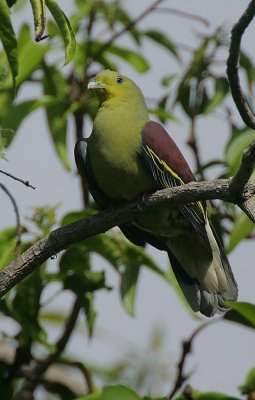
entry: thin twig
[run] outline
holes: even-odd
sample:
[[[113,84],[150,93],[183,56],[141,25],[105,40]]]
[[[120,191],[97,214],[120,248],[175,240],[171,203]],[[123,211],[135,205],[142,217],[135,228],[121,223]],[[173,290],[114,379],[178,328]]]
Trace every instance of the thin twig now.
[[[87,63],[87,68],[89,68],[93,62],[99,58],[102,54],[114,41],[132,28],[146,16],[151,12],[156,9],[157,6],[165,0],[156,0],[146,9],[138,16],[134,19],[122,29],[118,32],[114,33],[109,40],[107,40],[95,54],[88,64]]]
[[[246,98],[243,93],[240,85],[240,81],[238,71],[238,67],[240,48],[242,36],[244,32],[254,17],[255,13],[255,0],[252,0],[249,4],[247,8],[239,20],[234,26],[232,30],[231,41],[229,52],[229,56],[227,62],[227,73],[232,95],[233,99],[240,114],[242,118],[246,125],[255,130],[255,116],[250,107],[248,103]]]
[[[158,8],[158,7],[153,10],[153,11],[166,13],[170,13],[178,16],[194,20],[198,22],[199,22],[207,27],[211,26],[210,25],[209,21],[206,19],[202,17],[195,14],[173,8],[160,8],[162,7]]]
[[[16,201],[8,189],[1,183],[0,182],[0,187],[6,194],[9,198],[13,206],[16,219],[16,234],[17,238],[16,247],[17,249],[21,241],[21,230],[20,217],[18,207]]]
[[[0,173],[1,173],[7,176],[24,184],[24,185],[33,189],[35,189],[37,188],[33,186],[28,182],[30,181],[26,181],[11,174],[5,171],[1,170],[0,169]]]
[[[89,370],[83,363],[76,361],[72,361],[61,359],[57,361],[57,364],[65,365],[79,369],[83,375],[87,385],[88,391],[88,393],[92,393],[94,388],[94,387],[91,374]]]
[[[77,297],[75,300],[72,310],[66,324],[65,329],[59,340],[57,341],[56,346],[56,351],[51,357],[50,355],[48,359],[52,358],[53,360],[58,358],[61,353],[63,352],[72,333],[78,317],[81,307],[81,303],[79,298]]]
[[[192,349],[192,345],[194,340],[198,334],[208,326],[222,319],[221,317],[219,318],[213,319],[206,322],[202,324],[196,328],[189,338],[183,342],[181,355],[177,366],[177,374],[175,382],[173,388],[170,393],[168,397],[168,400],[174,399],[173,398],[177,392],[183,385],[187,380],[189,378],[189,374],[185,374],[184,371],[185,363],[188,355],[191,353]]]

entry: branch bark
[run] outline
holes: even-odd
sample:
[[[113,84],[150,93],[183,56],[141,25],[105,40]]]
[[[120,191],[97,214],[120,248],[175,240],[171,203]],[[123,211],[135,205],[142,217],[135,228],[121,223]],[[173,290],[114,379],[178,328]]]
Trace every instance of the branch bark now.
[[[237,195],[230,188],[231,179],[221,179],[210,182],[194,182],[178,187],[161,190],[137,200],[126,204],[121,204],[112,210],[106,210],[94,215],[57,229],[53,231],[50,235],[43,238],[37,242],[20,256],[0,272],[0,297],[7,293],[11,288],[48,259],[53,257],[62,250],[77,242],[107,231],[113,227],[133,220],[139,215],[151,213],[155,208],[170,207],[175,207],[184,204],[201,200],[216,199],[220,199],[229,202],[236,203],[237,197],[240,201],[238,204],[254,223],[255,221],[255,206],[250,198],[255,194],[255,181],[248,182],[245,186],[242,194]]]

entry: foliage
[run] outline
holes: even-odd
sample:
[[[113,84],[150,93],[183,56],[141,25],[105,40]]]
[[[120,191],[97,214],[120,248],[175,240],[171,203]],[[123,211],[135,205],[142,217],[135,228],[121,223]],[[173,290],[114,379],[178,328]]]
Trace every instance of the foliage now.
[[[177,120],[176,109],[180,107],[191,128],[188,140],[196,162],[196,172],[198,177],[204,178],[212,166],[219,166],[218,177],[233,175],[237,170],[243,150],[254,138],[255,132],[245,127],[236,127],[229,112],[225,115],[230,131],[224,158],[203,163],[198,151],[195,124],[201,118],[214,115],[219,106],[225,111],[229,95],[228,83],[225,77],[215,72],[218,53],[227,46],[223,29],[201,36],[197,47],[190,55],[190,63],[185,67],[178,45],[161,30],[141,30],[123,6],[124,2],[118,1],[76,0],[74,13],[68,19],[55,0],[30,0],[34,18],[35,43],[32,38],[31,27],[24,23],[18,32],[14,31],[9,8],[15,1],[0,0],[0,37],[3,47],[0,57],[0,157],[4,160],[6,151],[16,136],[23,121],[38,108],[44,109],[52,142],[57,156],[65,169],[70,172],[69,147],[70,121],[75,123],[77,139],[83,136],[83,121],[87,119],[94,120],[96,99],[88,96],[86,89],[89,80],[101,68],[117,69],[123,61],[140,73],[146,73],[150,68],[150,59],[143,54],[143,45],[148,42],[162,48],[182,69],[182,75],[169,73],[161,78],[161,84],[164,94],[151,105],[150,111],[161,121]],[[183,298],[170,270],[163,271],[144,250],[129,243],[116,231],[94,237],[73,246],[57,257],[57,270],[51,271],[46,264],[18,284],[0,303],[1,314],[17,325],[15,333],[11,336],[1,332],[1,347],[14,349],[10,361],[0,356],[0,391],[5,400],[22,397],[23,391],[28,389],[33,393],[39,386],[56,397],[48,398],[78,399],[79,392],[70,385],[68,379],[57,382],[42,374],[52,365],[58,363],[67,367],[69,371],[80,370],[87,386],[87,392],[79,400],[150,400],[150,397],[142,397],[132,389],[121,385],[109,385],[100,390],[93,383],[94,370],[65,354],[65,348],[80,312],[86,320],[88,337],[92,335],[96,319],[95,293],[102,290],[111,290],[106,281],[105,271],[95,269],[93,256],[98,255],[118,273],[120,296],[124,307],[130,314],[134,315],[138,278],[143,267],[148,268],[158,274],[170,284],[179,296]],[[92,202],[84,211],[69,212],[60,219],[56,217],[57,207],[41,207],[36,209],[28,224],[21,229],[21,243],[17,243],[17,227],[10,227],[0,233],[1,269],[38,239],[49,233],[55,226],[68,224],[96,212]],[[213,205],[211,218],[215,228],[231,252],[246,238],[253,239],[253,224],[242,214],[238,214],[234,206],[222,203]],[[44,299],[44,294],[54,283],[60,288],[54,297],[65,292],[71,293],[75,305],[69,316],[46,311],[53,298]],[[241,302],[231,304],[232,308],[223,319],[255,329],[255,305]],[[240,63],[251,94],[254,80],[254,70],[250,58],[242,52]],[[45,322],[63,325],[63,335],[58,342],[49,341]],[[22,100],[20,90],[34,84],[41,89],[42,97]],[[191,399],[234,399],[222,393],[201,393],[193,390]],[[242,394],[250,395],[254,390],[254,368],[240,389]],[[117,40],[116,32],[127,33],[132,44],[127,47]],[[68,68],[59,68],[59,49],[65,56],[65,65],[70,63]],[[104,35],[94,35],[99,28],[108,34],[108,39],[104,40]],[[54,22],[50,19],[46,22],[46,9],[52,14]],[[49,33],[49,39],[43,37],[45,31]],[[83,187],[85,199],[88,195]],[[187,398],[183,394],[178,399]]]

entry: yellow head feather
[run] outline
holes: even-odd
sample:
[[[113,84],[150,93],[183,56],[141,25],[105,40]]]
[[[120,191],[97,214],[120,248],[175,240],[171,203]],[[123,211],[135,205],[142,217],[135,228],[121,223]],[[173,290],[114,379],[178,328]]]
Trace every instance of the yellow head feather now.
[[[117,72],[108,70],[104,70],[97,74],[94,82],[89,83],[88,89],[96,90],[98,96],[101,104],[107,101],[111,100],[124,101],[128,101],[136,99],[144,104],[144,98],[140,89],[131,79]]]

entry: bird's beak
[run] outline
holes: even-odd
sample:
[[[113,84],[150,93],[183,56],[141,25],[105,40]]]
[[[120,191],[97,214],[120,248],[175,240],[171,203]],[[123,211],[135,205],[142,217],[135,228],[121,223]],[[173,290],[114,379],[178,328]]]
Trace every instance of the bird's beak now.
[[[89,83],[88,86],[88,90],[97,90],[104,89],[108,86],[107,85],[99,81],[93,81]]]

